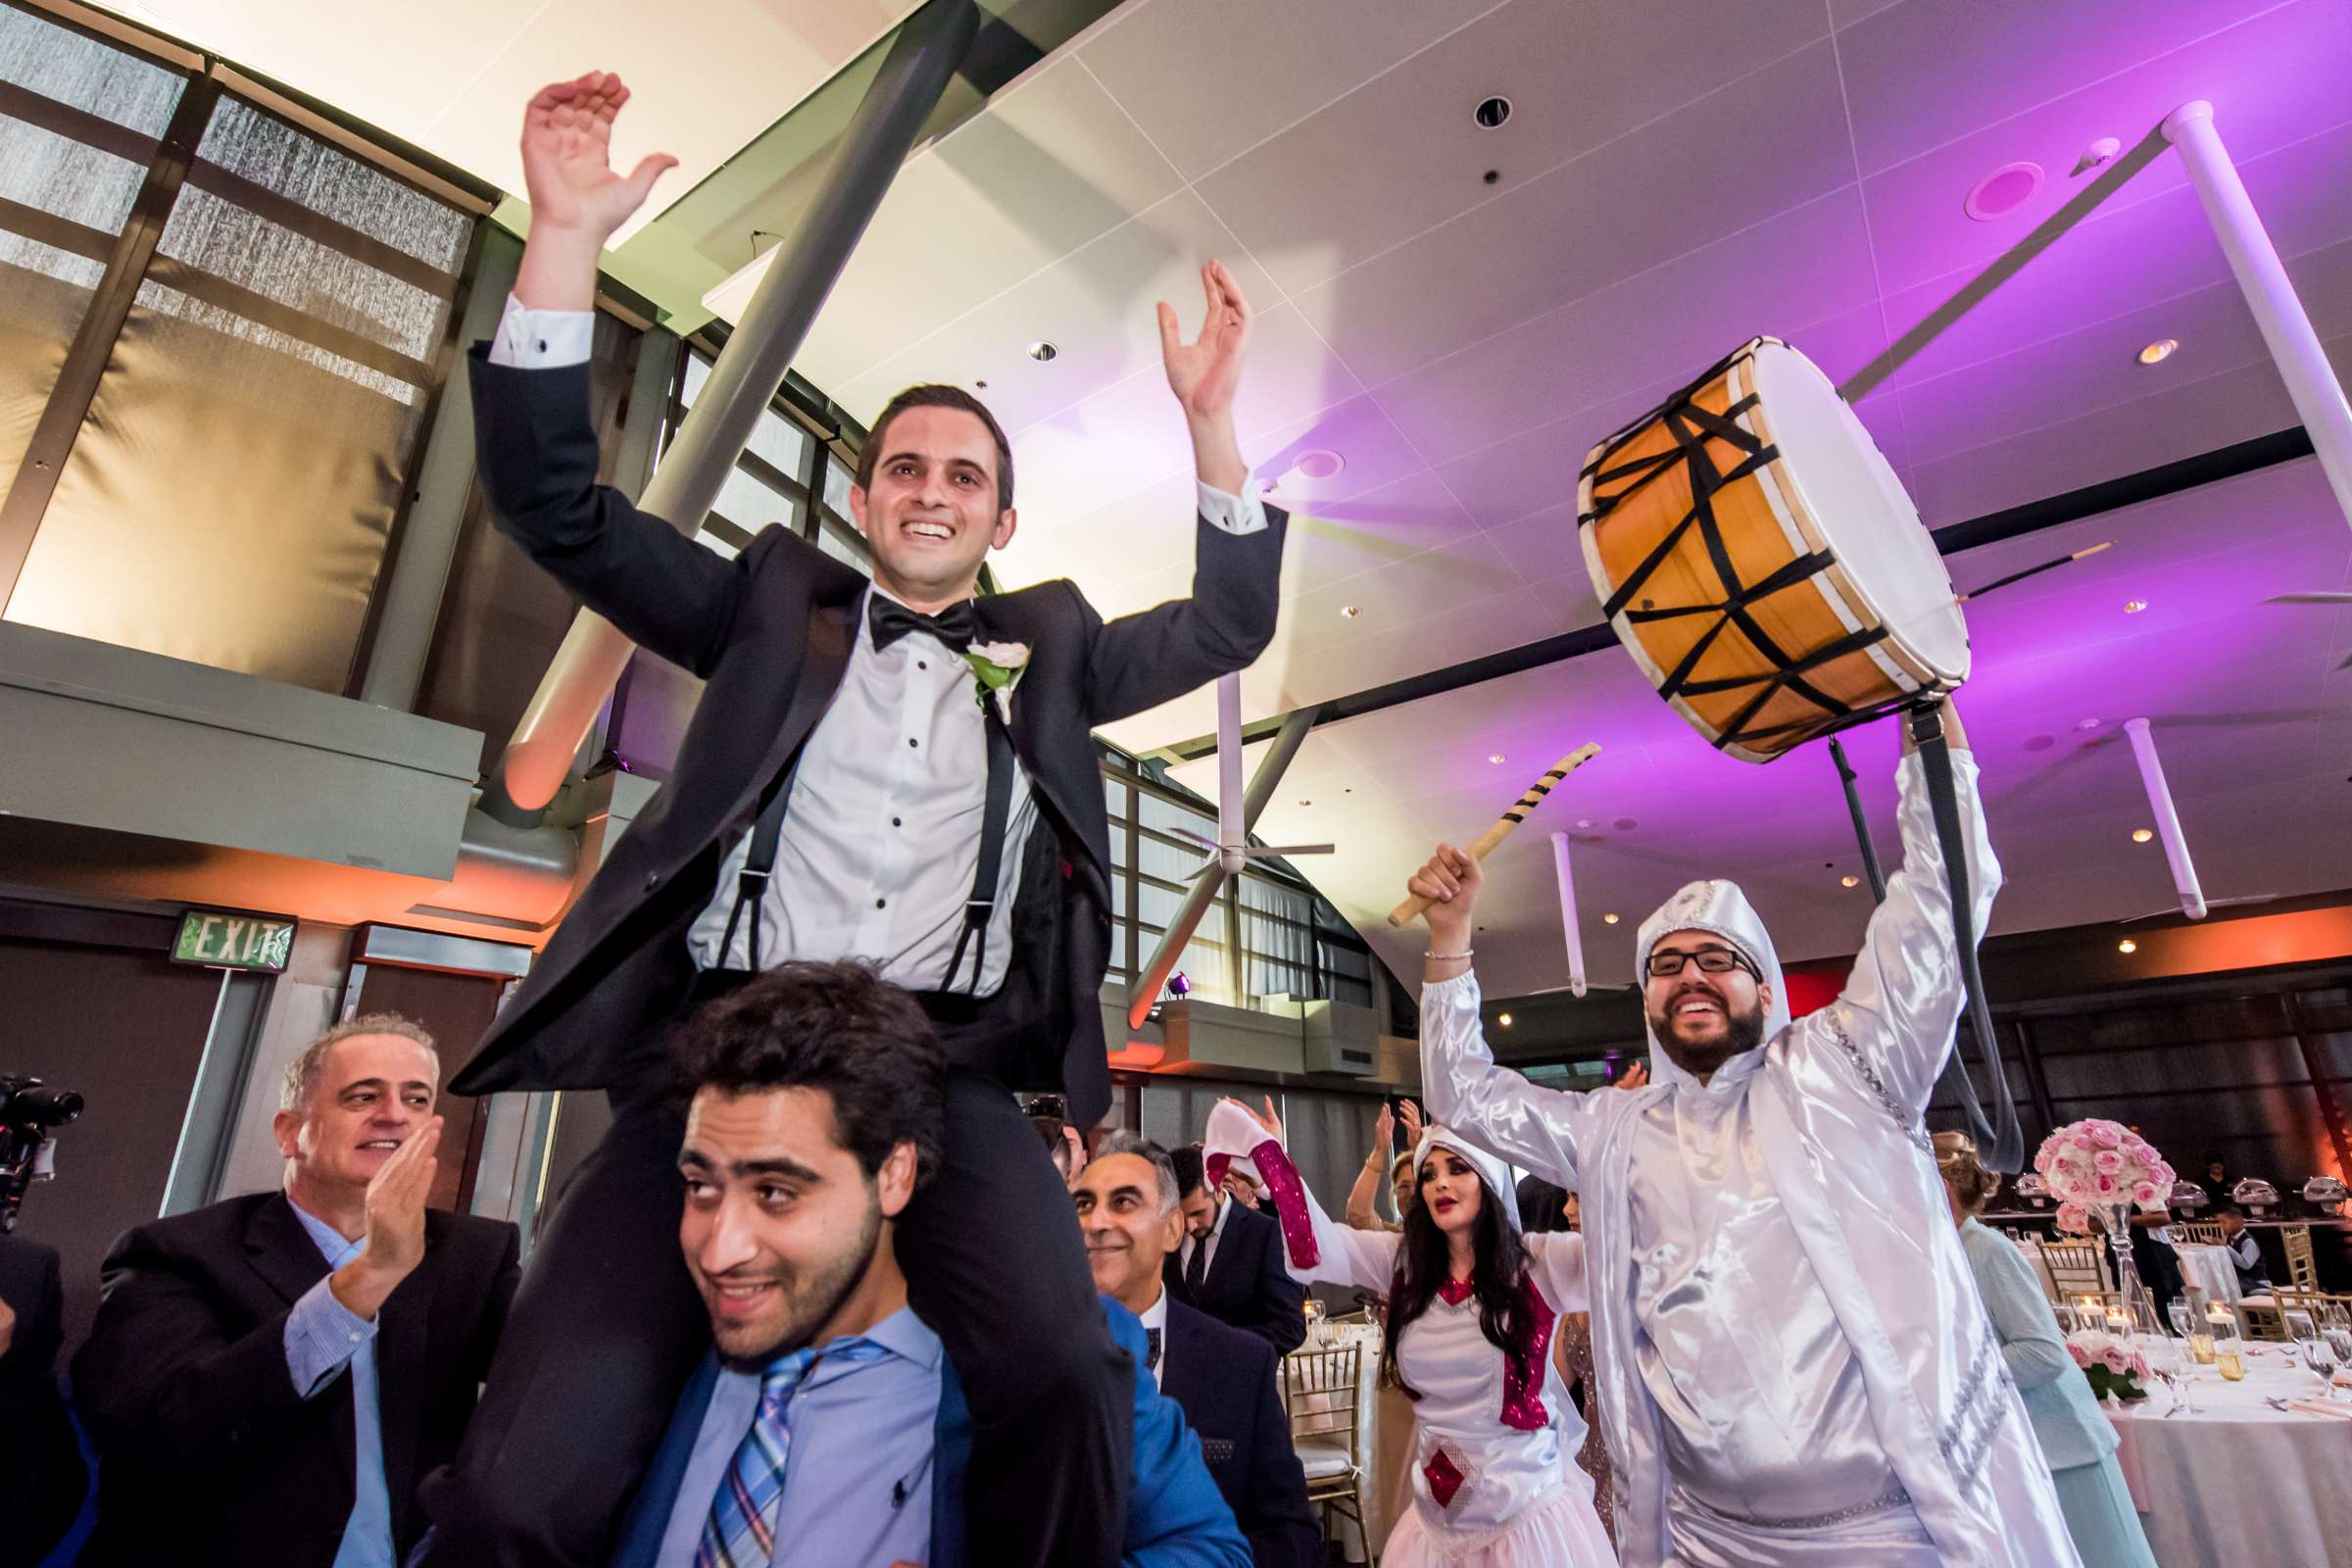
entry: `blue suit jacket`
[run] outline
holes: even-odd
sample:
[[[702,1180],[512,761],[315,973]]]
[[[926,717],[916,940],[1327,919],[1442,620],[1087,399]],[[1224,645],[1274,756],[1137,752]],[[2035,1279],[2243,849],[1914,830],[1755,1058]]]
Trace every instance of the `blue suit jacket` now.
[[[1250,1548],[1203,1463],[1201,1447],[1175,1401],[1157,1392],[1149,1376],[1136,1377],[1131,1494],[1121,1560],[1125,1568],[1251,1568]],[[716,1356],[707,1356],[677,1401],[670,1424],[637,1492],[609,1568],[653,1568],[716,1378]],[[965,1568],[971,1557],[964,1536],[963,1487],[972,1437],[969,1414],[953,1363],[943,1363],[934,1468],[932,1546],[925,1568]],[[1139,1321],[1106,1298],[1102,1301],[1112,1340],[1142,1367],[1146,1340]]]

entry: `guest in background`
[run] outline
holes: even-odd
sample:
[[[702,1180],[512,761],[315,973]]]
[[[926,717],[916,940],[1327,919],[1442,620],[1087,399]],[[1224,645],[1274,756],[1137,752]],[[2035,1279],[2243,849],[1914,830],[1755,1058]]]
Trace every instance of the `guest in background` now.
[[[1355,1228],[1391,1232],[1399,1231],[1414,1189],[1410,1147],[1417,1143],[1423,1126],[1418,1103],[1406,1098],[1399,1102],[1400,1112],[1393,1114],[1384,1099],[1376,1119],[1372,1148],[1348,1196],[1344,1211],[1344,1223]],[[1396,1220],[1383,1220],[1375,1209],[1376,1194],[1385,1168]],[[1394,1148],[1395,1131],[1401,1121],[1409,1147],[1399,1152]]]
[[[2157,1568],[2115,1455],[2120,1440],[2066,1348],[2034,1268],[2017,1249],[1975,1217],[1998,1191],[1999,1177],[1984,1167],[1974,1142],[1961,1133],[1935,1134],[1936,1158],[1984,1306],[2052,1475],[2065,1523],[2084,1568]]]
[[[1553,1364],[1589,1424],[1576,1459],[1579,1465],[1593,1481],[1593,1506],[1611,1540],[1615,1541],[1612,1463],[1592,1404],[1595,1396],[1590,1311],[1562,1312],[1553,1341]],[[1523,1228],[1529,1234],[1574,1234],[1580,1231],[1580,1210],[1576,1195],[1541,1178],[1528,1175],[1517,1183],[1517,1202]],[[1640,1087],[1629,1080],[1620,1087]]]
[[[1168,1297],[1163,1266],[1185,1233],[1175,1172],[1165,1150],[1131,1133],[1114,1131],[1081,1172],[1073,1195],[1095,1287],[1137,1315],[1148,1339],[1145,1366],[1198,1435],[1211,1476],[1249,1542],[1256,1568],[1311,1568],[1322,1560],[1322,1542],[1278,1389],[1279,1360],[1264,1339],[1231,1328]]]
[[[2255,1239],[2247,1228],[2243,1213],[2233,1206],[2223,1208],[2219,1216],[2223,1229],[2224,1245],[2236,1271],[2240,1291],[2242,1296],[2269,1295],[2275,1288],[2269,1279]]]
[[[1179,1250],[1165,1260],[1166,1284],[1173,1298],[1232,1327],[1258,1335],[1285,1355],[1304,1342],[1303,1290],[1285,1269],[1280,1232],[1274,1220],[1242,1204],[1221,1188],[1206,1183],[1200,1149],[1192,1147],[1170,1151],[1187,1229]]]
[[[56,1362],[62,1339],[62,1286],[60,1256],[53,1248],[0,1233],[0,1568],[25,1568],[40,1561],[73,1525],[86,1492],[87,1474],[56,1379]]]
[[[976,1430],[960,1378],[941,1340],[914,1311],[895,1244],[917,1191],[938,1175],[948,1129],[949,1066],[933,1025],[912,995],[853,962],[786,962],[694,1012],[671,1052],[679,1088],[691,1096],[678,1161],[679,1248],[707,1314],[711,1345],[687,1382],[636,1490],[608,1568],[747,1568],[1004,1561],[1004,1541],[967,1535],[965,1502]],[[1131,1568],[1245,1568],[1248,1550],[1175,1406],[1140,1376],[1132,1381],[1130,1461],[1119,1560]],[[1097,1298],[1113,1344],[1140,1359],[1145,1338],[1131,1315]]]
[[[270,1564],[272,1568],[378,1568],[405,1560],[425,1531],[416,1484],[458,1452],[518,1281],[518,1232],[513,1224],[426,1208],[443,1122],[434,1112],[440,1065],[428,1034],[392,1013],[344,1022],[316,1039],[285,1068],[273,1129],[285,1163],[282,1190],[233,1199],[130,1230],[107,1256],[96,1326],[74,1361],[75,1396],[101,1455],[100,1523],[83,1564]]]
[[[1032,1112],[1028,1118],[1038,1134],[1066,1189],[1075,1192],[1079,1172],[1086,1160],[1084,1142],[1077,1130],[1057,1115]]]

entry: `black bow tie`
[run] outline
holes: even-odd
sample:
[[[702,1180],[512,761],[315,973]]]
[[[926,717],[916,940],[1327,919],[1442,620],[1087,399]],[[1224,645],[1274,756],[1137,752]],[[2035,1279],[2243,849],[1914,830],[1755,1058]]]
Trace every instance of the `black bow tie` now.
[[[958,654],[967,652],[978,630],[972,602],[968,599],[947,607],[934,615],[923,614],[876,591],[869,595],[868,616],[875,649],[884,650],[903,637],[916,631],[926,632]]]

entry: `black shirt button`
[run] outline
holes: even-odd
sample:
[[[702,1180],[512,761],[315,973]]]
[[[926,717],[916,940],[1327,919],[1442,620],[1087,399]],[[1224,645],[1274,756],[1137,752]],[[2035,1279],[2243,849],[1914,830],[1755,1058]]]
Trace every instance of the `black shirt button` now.
[[[909,736],[907,743],[910,748],[916,748],[918,745],[918,739]]]
[[[887,902],[886,898],[877,898],[875,902],[875,906],[879,909],[887,907]]]
[[[895,827],[903,827],[903,818],[894,816],[891,823]]]
[[[917,660],[917,666],[918,670],[927,670],[928,667],[927,661],[921,660]]]

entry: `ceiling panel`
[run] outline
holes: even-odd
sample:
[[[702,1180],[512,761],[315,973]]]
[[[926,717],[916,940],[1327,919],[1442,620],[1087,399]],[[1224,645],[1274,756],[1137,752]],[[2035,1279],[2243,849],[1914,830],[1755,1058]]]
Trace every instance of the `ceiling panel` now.
[[[1106,28],[1081,43],[1080,56],[1189,180],[1200,177],[1397,65],[1498,4],[1498,0],[1289,0],[1271,7],[1261,0],[1157,0],[1154,4],[1126,7]]]

